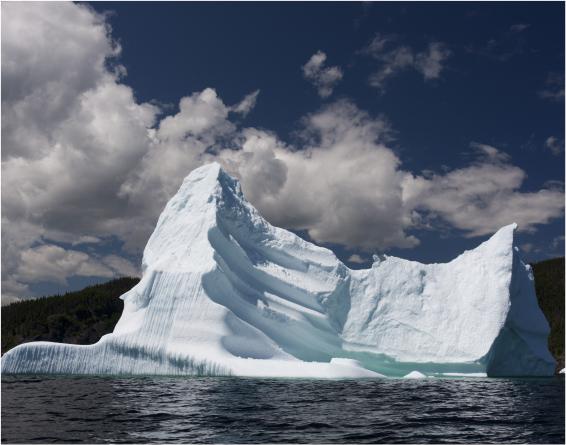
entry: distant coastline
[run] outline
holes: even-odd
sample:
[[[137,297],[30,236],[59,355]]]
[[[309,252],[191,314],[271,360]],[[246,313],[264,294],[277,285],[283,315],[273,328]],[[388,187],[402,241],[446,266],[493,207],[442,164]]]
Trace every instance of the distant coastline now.
[[[2,354],[20,344],[32,341],[47,341],[77,344],[92,344],[99,340],[102,335],[112,332],[123,310],[123,302],[118,298],[138,283],[139,278],[123,277],[101,284],[89,286],[79,291],[18,302],[2,307],[1,348]],[[564,367],[564,278],[565,258],[561,257],[538,262],[532,265],[538,302],[551,327],[551,333],[549,337],[549,349],[557,362],[557,372]]]

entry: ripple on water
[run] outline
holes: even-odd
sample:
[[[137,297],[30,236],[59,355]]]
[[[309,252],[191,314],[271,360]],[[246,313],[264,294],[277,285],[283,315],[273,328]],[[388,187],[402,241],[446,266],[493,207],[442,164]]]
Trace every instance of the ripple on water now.
[[[2,380],[2,442],[13,443],[85,442],[94,443],[202,442],[247,443],[275,442],[433,443],[507,442],[512,443],[564,443],[564,379],[431,379],[411,381],[389,379],[324,381],[221,378],[165,378],[55,377],[5,376]]]

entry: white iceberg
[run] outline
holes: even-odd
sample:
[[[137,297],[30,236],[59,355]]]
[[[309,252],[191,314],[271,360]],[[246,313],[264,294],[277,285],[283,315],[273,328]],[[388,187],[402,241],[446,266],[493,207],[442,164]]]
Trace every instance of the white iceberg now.
[[[214,163],[193,170],[164,209],[144,251],[141,282],[123,296],[124,311],[113,332],[93,345],[84,346],[39,342],[28,343],[13,348],[2,357],[2,373],[222,375],[325,378],[348,377],[403,376],[415,368],[427,373],[486,373],[490,376],[553,375],[555,363],[547,348],[548,324],[537,303],[532,275],[513,247],[514,223],[499,230],[491,239],[445,264],[424,264],[393,257],[379,258],[368,270],[349,270],[330,250],[311,244],[292,233],[270,225],[243,197],[239,183]]]

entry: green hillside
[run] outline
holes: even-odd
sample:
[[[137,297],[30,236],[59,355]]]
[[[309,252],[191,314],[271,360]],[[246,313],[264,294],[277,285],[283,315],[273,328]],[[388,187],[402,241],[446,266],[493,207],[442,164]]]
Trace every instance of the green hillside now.
[[[2,307],[1,346],[2,353],[21,343],[40,340],[80,344],[93,344],[103,335],[112,331],[123,310],[123,303],[118,297],[133,287],[140,280],[136,278],[120,278],[103,284],[87,287],[81,291],[71,292],[61,296],[54,296],[15,303]],[[551,326],[551,334],[549,338],[549,349],[558,362],[558,369],[564,368],[564,308],[565,300],[564,273],[565,261],[563,257],[540,262],[533,265],[536,290],[540,306]]]

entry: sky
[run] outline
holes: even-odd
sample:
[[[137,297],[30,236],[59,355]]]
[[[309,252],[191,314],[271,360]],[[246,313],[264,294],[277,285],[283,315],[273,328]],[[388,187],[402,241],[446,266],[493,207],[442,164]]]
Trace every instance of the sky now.
[[[373,254],[382,253],[425,262],[446,262],[481,243],[502,226],[517,222],[516,244],[528,262],[564,255],[564,6],[563,2],[361,3],[209,3],[161,2],[30,3],[2,2],[2,24],[2,302],[64,292],[125,275],[139,275],[142,251],[163,207],[192,169],[215,160],[240,180],[246,197],[272,223],[331,249],[351,268],[369,267]]]

